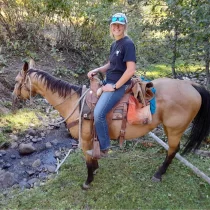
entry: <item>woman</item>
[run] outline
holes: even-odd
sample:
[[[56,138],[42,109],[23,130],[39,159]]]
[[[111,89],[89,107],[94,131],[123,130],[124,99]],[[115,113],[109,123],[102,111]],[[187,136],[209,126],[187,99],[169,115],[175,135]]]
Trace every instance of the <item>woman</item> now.
[[[135,47],[133,41],[126,35],[127,29],[127,18],[125,14],[121,13],[117,13],[112,16],[110,24],[110,35],[116,40],[112,44],[110,50],[109,62],[105,65],[90,71],[87,75],[90,80],[97,72],[106,73],[106,80],[105,84],[102,88],[103,92],[98,101],[94,110],[94,119],[97,136],[100,143],[101,157],[107,156],[108,150],[110,146],[110,140],[108,131],[108,127],[107,123],[106,118],[107,113],[112,109],[123,96],[126,90],[126,88],[131,82],[131,78],[134,74],[136,69],[136,58]],[[92,156],[93,152],[92,150],[88,150],[86,153]]]

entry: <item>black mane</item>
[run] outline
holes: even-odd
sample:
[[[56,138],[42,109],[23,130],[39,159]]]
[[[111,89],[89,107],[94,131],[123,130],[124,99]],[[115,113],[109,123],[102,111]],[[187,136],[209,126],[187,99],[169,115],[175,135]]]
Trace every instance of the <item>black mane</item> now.
[[[29,75],[33,73],[35,73],[35,77],[39,80],[43,81],[44,83],[47,87],[47,89],[50,89],[53,93],[58,92],[59,96],[61,97],[65,97],[69,95],[71,95],[71,91],[72,89],[78,93],[80,95],[81,95],[82,87],[76,86],[77,85],[72,85],[67,82],[60,79],[58,79],[46,72],[40,70],[34,69],[30,69],[28,72]]]

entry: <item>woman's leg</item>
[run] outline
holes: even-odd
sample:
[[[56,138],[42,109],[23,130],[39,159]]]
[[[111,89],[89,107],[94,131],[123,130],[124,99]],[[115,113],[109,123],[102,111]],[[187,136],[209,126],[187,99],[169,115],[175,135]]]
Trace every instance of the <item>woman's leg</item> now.
[[[105,150],[109,149],[110,145],[110,140],[108,131],[108,127],[106,117],[107,113],[112,109],[123,96],[125,92],[126,86],[127,85],[125,85],[113,92],[103,92],[98,101],[94,110],[94,119],[96,131],[100,144],[100,148],[102,151]]]

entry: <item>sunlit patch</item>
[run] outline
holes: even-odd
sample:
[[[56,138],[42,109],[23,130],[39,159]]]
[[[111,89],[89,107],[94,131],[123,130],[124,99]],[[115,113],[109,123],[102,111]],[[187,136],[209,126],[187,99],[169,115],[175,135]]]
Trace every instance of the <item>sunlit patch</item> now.
[[[37,117],[35,113],[37,113],[38,112],[34,110],[22,109],[23,110],[18,110],[16,114],[13,114],[1,115],[0,120],[0,126],[3,130],[10,127],[11,131],[24,131],[30,127],[31,126],[35,127],[39,127],[41,123],[39,119]],[[41,113],[40,114],[41,116]]]
[[[170,77],[168,76],[172,75],[172,70],[170,65],[162,64],[152,64],[154,65],[150,65],[147,69],[143,70],[138,70],[137,73],[138,75],[145,76],[150,79],[154,79],[162,77]],[[185,73],[201,71],[205,68],[201,65],[203,64],[185,64],[182,62],[178,62],[180,63],[176,64],[176,72],[178,73],[180,72]]]

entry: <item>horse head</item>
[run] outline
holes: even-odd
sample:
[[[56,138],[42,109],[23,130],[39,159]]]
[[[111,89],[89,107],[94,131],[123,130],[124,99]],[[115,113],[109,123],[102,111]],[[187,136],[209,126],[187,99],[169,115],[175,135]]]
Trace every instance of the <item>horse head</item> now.
[[[36,94],[35,93],[33,90],[32,84],[31,83],[31,79],[29,73],[30,69],[34,66],[34,61],[32,60],[30,60],[30,63],[26,62],[24,64],[22,69],[18,74],[15,79],[15,86],[12,94],[13,98],[13,104],[15,103],[17,99],[21,99],[24,100],[29,99]]]

